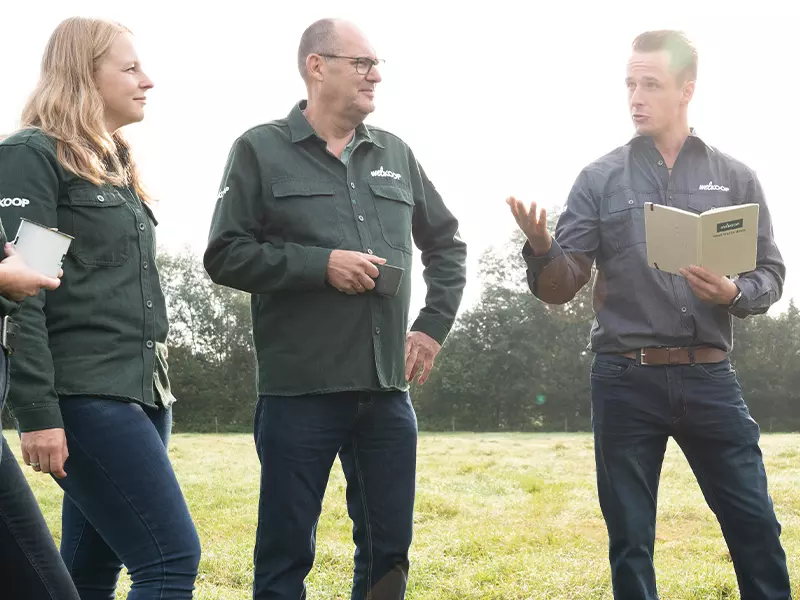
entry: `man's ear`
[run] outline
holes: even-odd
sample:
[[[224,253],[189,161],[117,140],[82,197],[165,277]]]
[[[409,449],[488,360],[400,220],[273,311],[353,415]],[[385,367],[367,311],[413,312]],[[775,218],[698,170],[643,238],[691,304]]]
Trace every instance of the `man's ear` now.
[[[694,80],[690,80],[683,83],[682,94],[682,103],[687,104],[692,100],[695,91],[696,83]]]
[[[322,81],[323,77],[323,66],[325,63],[324,58],[317,54],[310,54],[306,59],[306,73],[307,79],[311,80]]]

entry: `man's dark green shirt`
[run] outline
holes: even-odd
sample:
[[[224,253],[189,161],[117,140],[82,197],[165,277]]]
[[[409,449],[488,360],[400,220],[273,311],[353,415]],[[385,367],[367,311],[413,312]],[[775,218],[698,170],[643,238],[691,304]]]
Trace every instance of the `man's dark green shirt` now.
[[[235,141],[229,155],[217,201],[204,258],[205,269],[216,283],[249,292],[258,365],[258,391],[267,395],[300,395],[362,390],[406,390],[405,345],[410,300],[413,245],[419,248],[427,290],[426,303],[410,329],[423,332],[443,344],[454,322],[466,282],[466,245],[459,236],[458,223],[405,143],[395,135],[371,126],[360,125],[345,161],[331,154],[303,115],[304,100],[296,105],[287,118],[251,128]],[[384,297],[372,291],[351,296],[334,289],[326,280],[327,260],[334,249],[357,251],[385,258],[388,264],[406,269],[398,296]]]
[[[12,317],[19,327],[11,362],[11,384],[8,402],[23,432],[63,426],[59,406],[59,395],[94,396],[137,402],[147,406],[169,405],[173,400],[167,376],[167,312],[155,262],[155,217],[131,189],[94,184],[65,170],[58,161],[55,141],[36,129],[26,129],[0,142],[0,216],[9,236],[13,236],[22,217],[75,236],[63,265],[64,274],[60,288],[26,299]]]

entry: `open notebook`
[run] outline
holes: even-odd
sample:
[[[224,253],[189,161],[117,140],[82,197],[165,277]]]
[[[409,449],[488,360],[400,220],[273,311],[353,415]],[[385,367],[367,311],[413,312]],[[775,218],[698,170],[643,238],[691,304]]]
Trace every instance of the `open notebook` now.
[[[649,265],[654,268],[676,274],[679,269],[692,264],[703,267],[720,276],[732,276],[754,270],[756,261],[759,205],[752,203],[711,209],[700,214],[672,207],[648,202],[644,204],[647,256]]]

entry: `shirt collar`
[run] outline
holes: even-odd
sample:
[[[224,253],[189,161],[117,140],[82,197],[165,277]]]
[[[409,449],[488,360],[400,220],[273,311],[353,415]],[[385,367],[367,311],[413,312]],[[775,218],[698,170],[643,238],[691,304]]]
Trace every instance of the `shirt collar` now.
[[[287,118],[288,125],[291,133],[293,143],[298,143],[312,137],[316,137],[321,140],[302,112],[307,107],[307,100],[302,100],[295,104]],[[362,140],[382,148],[384,147],[373,136],[369,128],[366,124],[362,123],[355,128],[355,133],[354,144]]]
[[[647,143],[650,147],[654,147],[654,141],[652,137],[635,133],[633,137],[625,144],[631,146],[634,144]],[[695,128],[691,127],[687,140],[693,140],[688,143],[699,143],[705,146],[705,142],[698,135]]]

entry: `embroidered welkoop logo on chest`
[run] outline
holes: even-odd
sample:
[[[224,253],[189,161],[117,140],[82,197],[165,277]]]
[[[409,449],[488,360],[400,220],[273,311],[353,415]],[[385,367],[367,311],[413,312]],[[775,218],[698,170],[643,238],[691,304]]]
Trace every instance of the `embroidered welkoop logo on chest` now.
[[[699,185],[698,190],[703,191],[719,191],[726,192],[730,191],[730,188],[722,185],[718,185],[713,183],[714,182],[710,180],[708,184],[703,184]]]
[[[374,177],[380,177],[389,178],[397,180],[401,179],[401,174],[394,172],[390,170],[384,170],[382,165],[378,170],[374,170],[369,173]]]

